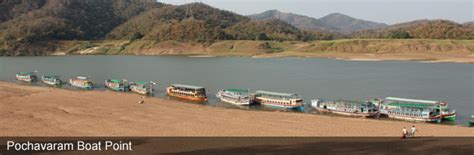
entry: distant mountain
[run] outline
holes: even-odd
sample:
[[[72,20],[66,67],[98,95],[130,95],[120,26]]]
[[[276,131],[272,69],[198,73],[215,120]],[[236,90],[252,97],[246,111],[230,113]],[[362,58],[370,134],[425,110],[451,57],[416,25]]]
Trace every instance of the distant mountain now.
[[[317,19],[310,17],[291,13],[287,13],[281,12],[277,10],[269,10],[259,14],[249,15],[250,18],[256,20],[263,20],[278,19],[286,22],[300,29],[307,30],[336,30],[337,28],[330,25],[328,25],[322,22]]]
[[[472,27],[474,27],[474,21],[469,21],[471,22],[467,22],[463,23],[463,26]]]
[[[325,30],[337,32],[346,33],[367,29],[371,29],[378,28],[386,26],[386,24],[379,23],[357,19],[349,16],[338,13],[334,13],[326,16],[320,19],[310,17],[291,13],[286,13],[276,10],[270,10],[259,14],[249,15],[249,17],[256,20],[278,19],[288,23],[298,28],[306,30]]]
[[[474,39],[474,28],[471,24],[473,23],[458,24],[458,23],[446,20],[418,20],[409,22],[396,24],[381,28],[377,29],[369,30],[365,30],[354,33],[353,36],[357,38],[413,38],[424,39]]]
[[[362,30],[372,29],[381,28],[387,26],[386,24],[373,22],[354,18],[343,14],[337,13],[333,13],[318,19],[323,23],[333,26],[342,31],[351,32]]]

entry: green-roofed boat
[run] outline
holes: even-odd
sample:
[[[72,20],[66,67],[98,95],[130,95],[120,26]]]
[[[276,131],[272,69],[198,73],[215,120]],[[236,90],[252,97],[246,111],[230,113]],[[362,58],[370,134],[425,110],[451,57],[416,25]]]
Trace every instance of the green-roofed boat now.
[[[249,90],[237,89],[223,89],[225,90],[220,90],[216,95],[216,97],[220,99],[223,102],[241,106],[249,106],[251,102]]]
[[[105,80],[105,86],[110,89],[116,91],[127,91],[128,89],[128,81],[125,79],[119,80],[121,79],[107,79],[109,80]]]
[[[299,109],[303,107],[303,100],[299,95],[295,94],[282,93],[266,91],[258,90],[260,91],[256,91],[254,97],[254,101],[263,105],[266,106],[277,108],[295,109]]]
[[[41,78],[42,82],[48,85],[54,86],[58,86],[62,85],[62,81],[59,76],[47,75],[43,75]]]
[[[16,78],[18,81],[29,82],[35,82],[37,81],[37,77],[36,75],[37,71],[33,71],[35,72],[19,72],[16,74]]]
[[[130,83],[129,87],[132,92],[135,92],[144,95],[152,95],[153,93],[153,86],[157,84],[154,82],[133,82],[131,83]]]
[[[440,122],[443,120],[454,120],[456,115],[455,111],[450,112],[445,102],[433,101],[425,100],[411,99],[391,97],[388,97],[383,100],[377,99],[376,98],[373,102],[379,105],[379,109],[382,115],[386,115],[390,118],[405,120],[412,121],[435,122]]]
[[[318,111],[323,112],[327,112],[342,115],[360,117],[372,117],[378,115],[379,113],[377,106],[371,102],[367,101],[355,101],[343,100],[329,101],[325,101],[321,99],[316,99],[311,101],[311,106],[317,110]]]

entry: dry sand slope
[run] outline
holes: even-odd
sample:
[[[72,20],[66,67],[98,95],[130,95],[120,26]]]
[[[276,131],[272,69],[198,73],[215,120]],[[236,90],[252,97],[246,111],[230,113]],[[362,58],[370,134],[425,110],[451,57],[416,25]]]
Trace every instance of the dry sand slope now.
[[[137,104],[140,95],[105,91],[75,91],[60,89],[19,85],[10,83],[0,82],[0,136],[396,136],[400,136],[402,127],[411,125],[414,123],[394,121],[385,121],[366,119],[338,117],[295,113],[275,112],[251,111],[210,107],[155,98],[147,98],[145,104]],[[440,125],[421,123],[416,123],[420,136],[474,136],[474,128]]]

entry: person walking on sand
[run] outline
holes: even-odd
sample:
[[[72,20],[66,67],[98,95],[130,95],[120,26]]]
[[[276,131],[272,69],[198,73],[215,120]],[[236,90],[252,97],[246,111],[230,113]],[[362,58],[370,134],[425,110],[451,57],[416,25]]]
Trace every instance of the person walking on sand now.
[[[143,95],[139,101],[139,104],[143,104],[144,102],[144,98]]]
[[[411,137],[414,138],[415,136],[415,132],[416,134],[417,130],[414,125],[413,125],[410,132],[411,133]]]
[[[402,138],[406,138],[407,136],[407,131],[406,127],[403,127],[402,132]]]

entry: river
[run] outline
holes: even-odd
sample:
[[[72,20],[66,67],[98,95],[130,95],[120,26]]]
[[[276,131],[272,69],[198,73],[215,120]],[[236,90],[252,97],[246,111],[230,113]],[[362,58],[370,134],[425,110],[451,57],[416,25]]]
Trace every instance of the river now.
[[[156,96],[165,98],[165,88],[171,84],[176,83],[202,86],[206,87],[209,98],[209,105],[214,106],[233,107],[218,102],[214,94],[220,89],[233,88],[251,89],[251,91],[262,90],[300,94],[307,104],[312,99],[317,98],[330,99],[370,100],[376,97],[383,98],[387,96],[422,99],[447,101],[452,109],[457,109],[457,124],[466,125],[468,120],[474,113],[474,65],[457,63],[428,63],[408,61],[349,61],[329,59],[307,58],[250,58],[228,57],[195,57],[173,56],[48,56],[46,57],[0,57],[0,80],[14,82],[16,72],[37,70],[39,75],[46,74],[61,75],[65,82],[69,77],[80,76],[89,76],[96,83],[103,87],[103,81],[110,78],[121,79],[127,79],[131,81],[153,81],[157,82]],[[38,83],[33,85],[44,86],[43,84]],[[306,112],[313,112],[307,108]]]

